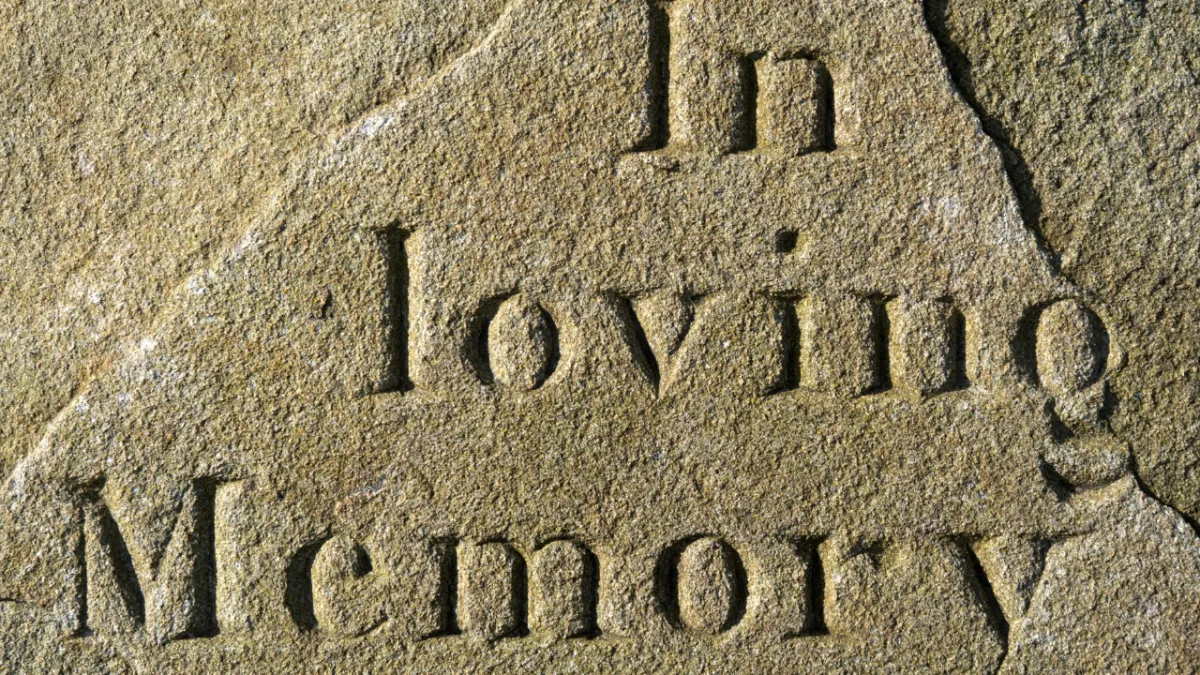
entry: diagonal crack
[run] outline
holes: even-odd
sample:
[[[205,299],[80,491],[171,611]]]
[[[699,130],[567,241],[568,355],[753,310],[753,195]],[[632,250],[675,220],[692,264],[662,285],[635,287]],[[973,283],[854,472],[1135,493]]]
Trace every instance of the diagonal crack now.
[[[1190,528],[1197,537],[1200,538],[1200,522],[1162,498],[1155,493],[1139,473],[1135,457],[1133,460],[1133,465],[1130,471],[1134,478],[1139,489],[1148,496],[1161,504],[1179,516]]]
[[[1043,201],[1033,179],[1033,173],[1020,150],[1012,143],[1011,132],[1002,121],[992,114],[979,102],[975,89],[971,62],[951,36],[947,23],[947,14],[950,0],[923,0],[923,13],[927,29],[937,44],[952,83],[963,100],[972,110],[986,135],[994,142],[1000,151],[1006,175],[1017,200],[1024,225],[1033,233],[1042,249],[1048,253],[1055,271],[1061,274],[1061,255],[1046,240],[1042,231]]]
[[[985,611],[988,622],[996,632],[999,638],[1001,650],[994,672],[1000,672],[1010,650],[1010,623],[1003,610],[992,584],[978,556],[970,542],[964,540],[960,545],[961,552],[971,573],[973,586],[979,602]]]
[[[502,10],[481,38],[400,97],[379,104],[365,111],[345,125],[343,131],[335,136],[334,147],[342,140],[352,135],[381,110],[397,106],[403,102],[419,97],[463,63],[488,47],[502,31],[510,25],[515,8],[524,4],[524,0],[512,0]],[[92,382],[102,377],[124,359],[120,355],[91,370],[73,386],[64,403],[50,414],[37,437],[39,441],[33,447],[38,447],[82,397]],[[166,293],[166,297],[173,297],[194,278],[212,266],[222,253],[236,246],[261,225],[261,218],[253,218],[248,227],[235,238],[228,238],[223,245],[202,249],[197,263],[189,266],[189,272]],[[298,181],[296,171],[283,171],[282,183],[265,192],[266,196],[250,211],[278,202],[278,197],[294,188]],[[157,332],[167,311],[164,304],[139,329],[131,330],[130,334],[152,335]],[[310,157],[317,146],[328,141],[323,139],[293,155],[302,162]],[[4,481],[5,485],[13,474],[11,470]],[[24,460],[27,454],[16,461],[17,466]]]

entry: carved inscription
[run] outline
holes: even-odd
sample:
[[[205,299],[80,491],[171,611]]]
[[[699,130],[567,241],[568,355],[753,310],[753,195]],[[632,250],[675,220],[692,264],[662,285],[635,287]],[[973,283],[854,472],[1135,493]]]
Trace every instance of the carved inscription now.
[[[145,601],[130,554],[109,509],[96,491],[85,495],[83,539],[84,543],[83,602],[80,619],[81,632],[114,633],[129,633],[141,628],[145,621]]]
[[[632,347],[647,378],[659,393],[665,391],[675,377],[677,363],[676,356],[694,322],[696,306],[701,299],[670,291],[659,291],[621,304],[628,333],[626,340]]]
[[[1038,379],[1043,387],[1055,398],[1058,414],[1068,422],[1095,421],[1103,404],[1103,386],[1097,386],[1107,365],[1108,351],[1108,337],[1098,317],[1081,303],[1074,300],[1064,300],[1046,307],[1039,316],[1036,337],[1036,363]]]
[[[881,622],[905,621],[926,600],[906,593],[921,593],[928,575],[947,580],[936,602],[966,603],[963,611],[978,618],[976,627],[1004,641],[1010,625],[1023,619],[1041,577],[1051,542],[1010,536],[980,539],[954,536],[911,540],[860,541],[843,537],[771,538],[737,542],[711,533],[650,545],[650,555],[598,557],[583,539],[555,539],[538,545],[499,540],[435,539],[398,551],[368,547],[340,533],[299,547],[286,566],[289,588],[273,601],[249,610],[255,618],[235,624],[216,621],[248,591],[235,583],[239,577],[221,569],[232,558],[216,552],[229,540],[221,503],[241,496],[243,483],[221,485],[208,479],[195,482],[186,494],[176,527],[156,570],[128,547],[101,486],[89,491],[79,505],[83,512],[80,637],[139,635],[158,643],[257,630],[264,617],[289,617],[301,631],[314,631],[324,639],[370,639],[394,623],[408,640],[466,639],[485,643],[530,638],[529,645],[609,637],[627,639],[662,629],[707,640],[735,632],[760,633],[767,639],[841,639],[877,629]],[[273,604],[283,611],[261,614]]]
[[[889,355],[892,363],[891,376],[898,385],[925,396],[961,387],[965,384],[965,331],[963,317],[949,301],[942,300],[922,301],[898,300],[889,304],[888,315],[891,319],[891,339],[889,345]]]
[[[360,545],[343,537],[335,537],[323,543],[312,564],[313,613],[318,625],[324,630],[343,636],[359,636],[368,633],[387,620],[380,608],[375,580],[372,576],[373,568],[369,555]]]
[[[918,297],[883,288],[876,292],[840,292],[833,290],[805,293],[774,289],[714,289],[700,294],[681,288],[661,288],[625,295],[599,290],[590,301],[612,313],[635,364],[658,395],[680,384],[692,386],[695,373],[712,368],[687,355],[689,343],[707,351],[717,332],[755,332],[759,343],[779,343],[778,355],[748,355],[754,368],[741,370],[740,381],[756,380],[758,396],[800,391],[846,399],[896,390],[924,398],[968,388],[974,376],[988,377],[990,371],[975,371],[968,348],[974,339],[963,308],[951,297]],[[473,309],[447,310],[448,302],[411,305],[409,279],[425,279],[422,257],[409,258],[409,249],[416,236],[393,227],[378,236],[387,266],[381,282],[384,313],[380,343],[386,353],[376,392],[403,392],[414,388],[408,354],[419,352],[426,373],[445,372],[457,355],[467,364],[465,376],[500,391],[529,392],[553,383],[561,365],[574,357],[561,351],[598,337],[585,332],[564,346],[556,314],[575,316],[584,308],[559,306],[553,296],[512,291],[475,300]],[[1062,422],[1098,422],[1104,410],[1103,372],[1108,358],[1108,336],[1099,317],[1079,300],[1067,299],[1031,308],[1012,351],[1018,366],[1053,397]],[[770,307],[770,319],[732,322],[719,316],[743,311],[746,297]],[[773,233],[772,248],[781,255],[791,255],[803,246],[798,230],[784,229]],[[738,335],[721,336],[721,345],[736,348]],[[437,388],[438,382],[421,379],[420,388]]]
[[[766,394],[802,390],[846,399],[898,389],[924,398],[968,387],[969,326],[962,311],[951,298],[916,298],[883,293],[868,295],[826,292],[812,295],[754,294],[774,316],[753,330],[772,331],[780,346],[774,369],[762,367],[760,390]],[[1096,314],[1076,300],[1064,300],[1036,310],[1028,349],[1015,344],[1013,355],[1056,400],[1062,419],[1095,419],[1103,404],[1103,373],[1107,359],[1108,337]],[[480,383],[519,392],[537,390],[550,382],[561,362],[559,327],[546,305],[520,292],[481,301],[463,345]],[[599,294],[594,302],[611,306],[636,366],[659,395],[669,390],[695,363],[681,357],[692,340],[702,342],[724,327],[715,315],[736,310],[727,291],[700,296],[672,290],[659,290],[631,298]],[[384,391],[401,391],[412,388],[403,357],[408,338],[395,338],[396,325],[409,332],[407,308],[394,323],[385,325],[388,343],[397,345],[383,382],[405,384]],[[416,314],[412,329],[419,335],[431,317]],[[709,317],[705,326],[697,330],[697,318],[702,311]]]
[[[800,378],[804,386],[815,390],[846,397],[858,395],[883,386],[887,379],[886,366],[883,356],[881,336],[885,334],[884,318],[878,304],[868,299],[846,295],[837,297],[819,296],[808,298],[802,303],[800,314]]]
[[[526,632],[526,567],[524,557],[511,546],[503,542],[487,542],[485,543],[460,545],[458,558],[459,568],[458,586],[460,627],[464,632],[479,639],[490,640],[516,636]]]
[[[525,78],[507,49],[569,46],[599,34],[601,20],[542,45],[509,31],[528,22],[519,2],[471,53],[438,73],[338,147],[340,161],[300,176],[274,229],[296,238],[306,227],[335,242],[319,212],[330,189],[374,226],[404,212],[403,220],[342,247],[303,247],[298,257],[310,272],[348,250],[372,262],[347,266],[316,285],[230,281],[214,288],[194,323],[175,322],[158,352],[87,389],[95,419],[70,417],[88,407],[83,394],[50,426],[43,447],[87,454],[81,469],[46,450],[21,467],[57,467],[72,475],[237,471],[259,476],[228,484],[206,476],[131,508],[100,482],[71,487],[81,529],[63,559],[78,560],[65,618],[73,644],[94,650],[202,639],[217,650],[292,638],[318,656],[395,642],[413,658],[471,659],[486,653],[522,666],[570,652],[692,648],[703,659],[769,644],[833,661],[839,649],[955,629],[1003,656],[1010,631],[1029,612],[1053,542],[977,532],[997,525],[1019,532],[1091,527],[1082,488],[1105,484],[1130,463],[1109,427],[1109,336],[1098,312],[1077,299],[1046,300],[1072,292],[1007,207],[1011,190],[975,193],[965,186],[998,161],[972,119],[944,78],[895,92],[877,87],[901,30],[814,48],[814,32],[862,29],[814,3],[649,0],[644,135],[630,148],[640,72],[611,94],[642,46],[635,30],[605,64],[571,64],[603,97],[562,96],[555,52]],[[263,266],[294,283],[292,262],[273,241],[221,262],[214,274]],[[318,508],[261,523],[259,504],[225,508],[260,478],[283,504]],[[160,500],[173,503],[164,535],[133,531]],[[899,103],[941,118],[934,134],[909,117],[885,121]],[[478,69],[501,67],[502,91],[471,88]],[[855,116],[882,125],[868,144],[847,134]],[[237,415],[252,415],[262,434],[242,447]],[[999,240],[998,264],[975,265],[970,253]],[[1035,459],[1054,490],[1015,493],[1037,483]],[[136,400],[124,385],[149,380],[152,394]],[[269,313],[237,304],[244,293],[249,304],[283,298]],[[851,79],[844,68],[865,53],[870,66]],[[936,143],[966,128],[965,148]],[[570,107],[588,100],[620,103],[579,112]],[[261,315],[271,322],[258,333],[240,324]],[[295,297],[310,304],[309,319],[294,317]],[[206,403],[233,408],[188,418]],[[358,339],[342,360],[320,358]],[[372,502],[384,515],[346,507]],[[979,318],[997,306],[1013,316]]]
[[[1054,442],[1043,456],[1046,463],[1043,468],[1057,485],[1062,497],[1068,497],[1076,488],[1107,484],[1122,475],[1130,461],[1130,446],[1114,435],[1107,422],[1112,410],[1109,400],[1106,373],[1110,356],[1110,339],[1104,324],[1095,312],[1076,300],[1069,299],[1052,303],[1033,315],[1037,323],[1033,339],[1036,379],[1052,399],[1052,414],[1056,432]]]
[[[652,573],[653,589],[624,588],[639,575],[612,577],[603,589],[601,562],[581,540],[555,540],[525,551],[506,541],[432,542],[440,562],[425,571],[438,588],[432,616],[421,607],[395,609],[421,624],[436,615],[441,627],[418,639],[467,639],[488,642],[534,637],[531,643],[604,637],[598,610],[610,592],[627,601],[608,605],[605,625],[624,627],[621,637],[636,638],[637,602],[646,602],[662,617],[664,629],[706,638],[734,631],[767,631],[777,639],[842,638],[859,634],[882,621],[907,621],[906,617],[887,613],[912,611],[924,601],[920,597],[892,598],[902,588],[919,592],[921,575],[943,575],[954,580],[948,599],[966,603],[1003,640],[1010,624],[1023,618],[1042,572],[1049,542],[1012,537],[969,541],[956,538],[895,542],[834,541],[817,538],[733,546],[727,539],[705,535],[686,538],[663,546]],[[347,538],[334,537],[322,543],[311,568],[312,604],[322,634],[334,639],[368,636],[390,619],[383,611],[390,583],[425,584],[409,572],[374,568],[372,553]],[[871,603],[894,603],[888,609]]]
[[[215,635],[218,631],[218,566],[215,519],[217,491],[226,488],[211,480],[196,480],[186,494],[171,537],[160,559],[146,559],[131,552],[126,540],[104,497],[103,488],[97,488],[85,493],[82,500],[83,520],[79,589],[78,632],[82,635],[97,633],[126,633],[144,629],[157,642]]]
[[[804,48],[764,36],[749,42],[726,36],[725,22],[747,18],[745,13],[728,3],[697,0],[663,0],[650,4],[648,18],[648,133],[635,149],[641,151],[672,149],[717,154],[763,149],[793,156],[834,149],[833,79],[818,59],[807,57]],[[755,35],[754,26],[745,26],[745,34]]]
[[[530,629],[536,634],[548,634],[560,639],[592,636],[597,632],[596,614],[599,573],[599,564],[593,553],[581,543],[569,540],[557,540],[543,546],[534,553],[530,587]]]
[[[541,306],[519,294],[503,300],[497,307],[487,327],[482,351],[486,358],[487,371],[495,382],[505,387],[528,391],[541,386],[554,370],[558,360],[558,340],[557,329],[552,318]]]
[[[834,150],[833,85],[829,73],[819,61],[805,58],[785,59],[769,56],[754,62],[759,70],[758,104],[756,118],[759,130],[757,142],[760,146],[790,155],[800,155],[811,152]]]
[[[715,634],[732,628],[741,618],[745,611],[747,591],[744,566],[736,551],[726,542],[710,537],[703,537],[685,545],[675,561],[675,609],[679,623],[689,629],[709,634]]]
[[[792,637],[822,636],[829,633],[825,615],[826,574],[821,551],[824,544],[819,538],[794,543],[796,554],[800,560],[800,572],[802,583],[793,601],[797,604],[797,613],[800,618],[799,629]]]
[[[427,636],[432,638],[463,633],[487,641],[533,634],[553,636],[560,639],[594,637],[598,629],[596,619],[599,581],[599,562],[588,547],[574,540],[554,540],[532,552],[532,565],[518,549],[505,541],[446,543],[435,546],[439,563],[437,602],[439,627]]]
[[[983,539],[973,545],[973,552],[981,566],[981,579],[988,584],[1007,623],[1011,623],[1023,617],[1028,609],[1034,592],[1044,570],[1046,557],[1052,542],[1040,540],[1007,536]]]
[[[428,552],[433,563],[432,567],[436,577],[433,596],[427,612],[432,620],[433,628],[422,637],[431,638],[456,635],[461,633],[458,623],[458,542],[454,539],[440,539],[429,543]]]
[[[383,342],[386,351],[384,372],[378,386],[379,393],[408,390],[411,386],[408,372],[409,299],[408,232],[392,226],[378,234],[380,249],[383,255],[385,268],[385,287],[383,309]]]

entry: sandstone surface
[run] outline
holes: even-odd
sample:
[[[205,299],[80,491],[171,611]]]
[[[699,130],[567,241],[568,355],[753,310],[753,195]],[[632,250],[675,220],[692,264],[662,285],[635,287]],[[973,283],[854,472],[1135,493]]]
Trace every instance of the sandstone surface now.
[[[0,5],[5,72],[0,144],[0,673],[574,672],[1195,672],[1200,669],[1200,132],[1200,3],[1171,0],[466,0],[10,2]]]

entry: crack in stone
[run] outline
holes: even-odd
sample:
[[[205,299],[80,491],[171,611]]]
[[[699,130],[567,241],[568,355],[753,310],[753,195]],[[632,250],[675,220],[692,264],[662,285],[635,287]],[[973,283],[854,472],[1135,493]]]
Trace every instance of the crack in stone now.
[[[1010,130],[980,103],[975,91],[970,60],[950,35],[946,22],[950,0],[923,0],[923,11],[926,27],[936,43],[952,83],[959,94],[977,118],[984,133],[995,143],[1001,154],[1006,175],[1018,202],[1023,222],[1034,235],[1042,249],[1047,252],[1055,272],[1062,274],[1061,255],[1046,239],[1041,229],[1044,202],[1033,180],[1033,172],[1020,150],[1012,143]]]
[[[344,131],[335,138],[344,139],[352,135],[379,111],[418,97],[462,63],[486,48],[510,23],[515,8],[523,4],[523,0],[514,0],[503,8],[485,34],[461,53],[399,98],[382,103],[369,109],[344,126]],[[32,452],[50,435],[59,422],[77,403],[91,384],[105,375],[117,364],[123,361],[124,357],[118,356],[90,370],[88,374],[75,383],[63,404],[48,415]],[[193,279],[209,270],[220,256],[204,255],[209,251],[205,248],[199,255],[202,259],[181,281],[171,286],[165,297],[173,297]],[[249,234],[261,227],[263,220],[255,218],[251,225],[235,239],[231,237],[223,246],[211,248],[223,253],[241,244]],[[276,196],[285,193],[299,182],[296,173],[285,171],[286,183],[269,193]],[[151,326],[145,334],[156,334],[166,311],[164,307],[160,307],[145,325]],[[13,470],[8,472],[10,478],[17,468],[31,453],[26,453],[14,462]],[[296,153],[302,160],[310,156],[312,146]],[[268,197],[264,204],[278,203],[277,199]],[[134,330],[129,333],[135,335],[139,332]]]

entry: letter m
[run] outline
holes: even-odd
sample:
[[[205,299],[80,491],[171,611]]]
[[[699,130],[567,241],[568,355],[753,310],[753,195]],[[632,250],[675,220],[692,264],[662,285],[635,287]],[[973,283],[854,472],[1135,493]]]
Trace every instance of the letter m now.
[[[77,584],[78,629],[81,636],[103,633],[127,633],[143,630],[158,643],[179,639],[211,636],[217,634],[217,560],[215,540],[215,508],[219,484],[210,478],[193,481],[184,496],[168,541],[156,551],[140,555],[128,547],[126,537],[99,488],[84,493],[82,500],[83,529],[79,542],[81,570]]]

